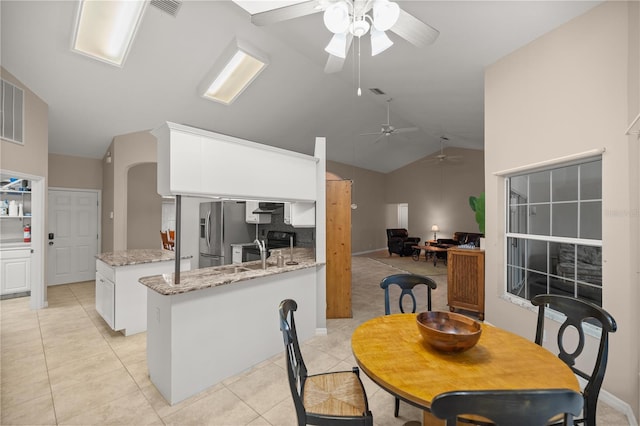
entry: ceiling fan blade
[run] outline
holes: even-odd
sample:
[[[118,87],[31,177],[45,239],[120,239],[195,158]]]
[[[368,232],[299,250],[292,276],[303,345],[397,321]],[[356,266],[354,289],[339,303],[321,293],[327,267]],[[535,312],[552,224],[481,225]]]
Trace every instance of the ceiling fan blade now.
[[[405,133],[418,131],[420,129],[417,127],[409,127],[405,128],[398,128],[393,131],[393,133]]]
[[[380,135],[384,133],[378,132],[373,132],[371,133],[367,133],[359,134],[359,136],[365,136],[376,135]]]
[[[324,72],[328,74],[338,72],[342,70],[346,58],[337,57],[333,55],[329,55],[327,62],[325,66]],[[346,48],[345,48],[347,55],[348,53],[353,39],[353,35],[348,34],[346,40]]]
[[[254,25],[261,26],[265,26],[279,22],[313,14],[321,11],[318,1],[315,0],[305,1],[305,2],[282,7],[275,9],[255,14],[251,16],[251,21]]]
[[[418,19],[404,10],[400,9],[400,13],[397,23],[390,29],[395,33],[409,42],[418,47],[424,47],[433,43],[439,37],[439,31]]]
[[[389,136],[386,134],[382,134],[377,138],[375,139],[373,143],[375,144],[376,143],[386,136]]]

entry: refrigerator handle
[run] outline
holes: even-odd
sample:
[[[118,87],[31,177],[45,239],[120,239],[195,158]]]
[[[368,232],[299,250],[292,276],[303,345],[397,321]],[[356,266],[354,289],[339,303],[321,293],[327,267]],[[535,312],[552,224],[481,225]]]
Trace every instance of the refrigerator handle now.
[[[211,212],[210,209],[207,213],[207,215],[205,225],[205,233],[207,246],[210,250],[211,245],[210,240],[210,224]]]

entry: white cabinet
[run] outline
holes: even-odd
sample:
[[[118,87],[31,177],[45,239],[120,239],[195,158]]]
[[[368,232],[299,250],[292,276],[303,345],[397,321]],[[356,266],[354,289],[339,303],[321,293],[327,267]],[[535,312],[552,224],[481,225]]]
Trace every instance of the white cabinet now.
[[[259,208],[259,202],[255,201],[246,201],[245,219],[247,223],[254,224],[267,224],[271,223],[271,214],[265,213],[252,213]]]
[[[296,227],[315,227],[315,203],[311,202],[293,202],[284,204],[284,223]]]
[[[317,158],[303,154],[200,129],[168,122],[151,132],[158,139],[157,156],[158,194],[165,195],[219,196],[224,198],[303,201],[311,201],[316,199],[317,185],[316,186]],[[247,176],[243,178],[235,178],[239,171],[246,171]]]
[[[96,294],[96,310],[113,330],[115,327],[115,286],[114,282],[106,278],[100,273],[96,271],[96,286],[95,290]]]
[[[18,249],[16,250],[0,250],[0,295],[30,291],[31,285],[31,249]]]
[[[147,288],[138,282],[139,278],[146,276],[160,275],[173,272],[175,267],[174,260],[119,266],[112,266],[100,260],[96,260],[96,285],[95,289],[96,299],[96,310],[114,331],[122,331],[126,336],[145,331],[147,327]],[[181,271],[190,270],[190,259],[182,259],[181,264]]]

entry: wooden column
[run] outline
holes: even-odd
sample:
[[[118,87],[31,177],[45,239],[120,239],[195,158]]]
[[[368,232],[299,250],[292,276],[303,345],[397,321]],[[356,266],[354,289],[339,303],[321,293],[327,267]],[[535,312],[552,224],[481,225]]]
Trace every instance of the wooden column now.
[[[326,299],[327,306],[326,313],[327,318],[352,318],[351,289],[351,180],[327,180],[326,185]]]

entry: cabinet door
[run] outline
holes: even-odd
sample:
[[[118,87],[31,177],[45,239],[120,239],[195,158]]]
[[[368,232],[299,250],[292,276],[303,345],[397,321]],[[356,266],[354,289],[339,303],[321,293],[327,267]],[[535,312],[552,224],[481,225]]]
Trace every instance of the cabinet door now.
[[[113,282],[105,278],[104,276],[97,272],[96,275],[96,310],[113,330],[114,329],[115,323],[115,286]]]
[[[8,250],[2,252],[0,256],[1,282],[0,294],[6,294],[30,291],[30,271],[31,267],[30,250]]]

